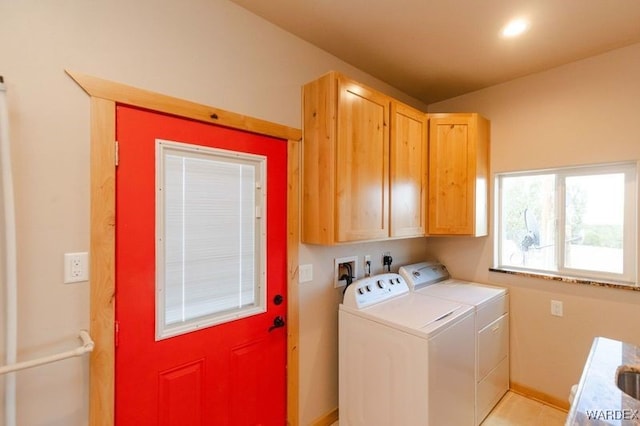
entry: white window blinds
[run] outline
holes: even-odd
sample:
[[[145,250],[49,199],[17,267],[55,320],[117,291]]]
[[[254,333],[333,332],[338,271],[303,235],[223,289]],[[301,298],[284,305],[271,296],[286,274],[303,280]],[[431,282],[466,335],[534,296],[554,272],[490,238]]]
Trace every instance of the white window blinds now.
[[[265,311],[265,281],[264,260],[265,234],[263,213],[264,209],[264,174],[266,158],[259,156],[158,140],[157,195],[157,338],[160,339]]]

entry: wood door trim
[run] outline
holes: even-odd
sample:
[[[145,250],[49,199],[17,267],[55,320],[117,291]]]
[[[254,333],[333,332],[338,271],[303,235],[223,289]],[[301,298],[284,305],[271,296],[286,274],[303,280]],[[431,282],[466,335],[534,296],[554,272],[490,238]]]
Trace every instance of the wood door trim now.
[[[205,105],[157,93],[67,70],[66,73],[92,97],[111,100],[121,104],[134,106],[209,123],[220,125],[287,140],[301,140],[302,136],[301,130],[274,123]]]
[[[91,97],[90,127],[90,333],[95,343],[95,348],[90,357],[89,412],[89,424],[93,426],[114,425],[115,397],[115,340],[115,145],[116,105],[120,103],[139,107],[154,111],[288,140],[287,225],[287,289],[288,293],[287,378],[287,424],[294,426],[299,424],[299,399],[298,395],[299,377],[299,330],[298,281],[300,145],[302,134],[300,130],[191,102],[73,72],[65,71]]]

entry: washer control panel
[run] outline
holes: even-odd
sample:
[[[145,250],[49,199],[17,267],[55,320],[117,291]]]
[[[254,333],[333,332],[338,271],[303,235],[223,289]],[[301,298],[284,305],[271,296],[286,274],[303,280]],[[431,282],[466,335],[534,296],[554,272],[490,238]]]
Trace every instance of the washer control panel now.
[[[409,292],[408,286],[404,278],[400,275],[396,273],[386,273],[361,279],[354,282],[346,288],[343,299],[344,305],[360,309]]]

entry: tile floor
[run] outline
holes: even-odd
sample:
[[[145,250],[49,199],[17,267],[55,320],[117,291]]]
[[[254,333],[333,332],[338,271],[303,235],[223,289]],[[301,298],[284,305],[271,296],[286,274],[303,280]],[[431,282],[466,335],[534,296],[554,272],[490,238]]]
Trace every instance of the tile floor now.
[[[508,392],[496,406],[482,424],[481,426],[537,426],[541,425],[548,426],[564,426],[567,414],[565,411],[555,408],[512,392]]]
[[[481,425],[482,426],[563,426],[566,418],[567,412],[549,406],[542,403],[512,392],[507,393]],[[336,422],[330,426],[339,426],[339,422]]]

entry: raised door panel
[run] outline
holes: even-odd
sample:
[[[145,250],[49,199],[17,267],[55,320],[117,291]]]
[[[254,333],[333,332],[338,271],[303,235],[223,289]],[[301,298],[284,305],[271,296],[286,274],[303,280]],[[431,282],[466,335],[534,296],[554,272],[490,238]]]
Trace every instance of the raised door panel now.
[[[359,241],[385,238],[389,236],[388,213],[389,209],[389,129],[388,125],[390,102],[389,97],[369,89],[341,76],[338,80],[338,106],[336,160],[336,240],[340,242]]]
[[[426,209],[427,151],[427,117],[425,113],[398,102],[393,102],[391,106],[390,178],[391,203],[390,208],[390,236],[395,237],[422,236],[425,232]]]
[[[470,235],[474,233],[475,212],[474,208],[475,166],[475,130],[471,119],[463,115],[447,115],[443,117],[431,117],[429,127],[429,216],[428,233],[432,235]]]

